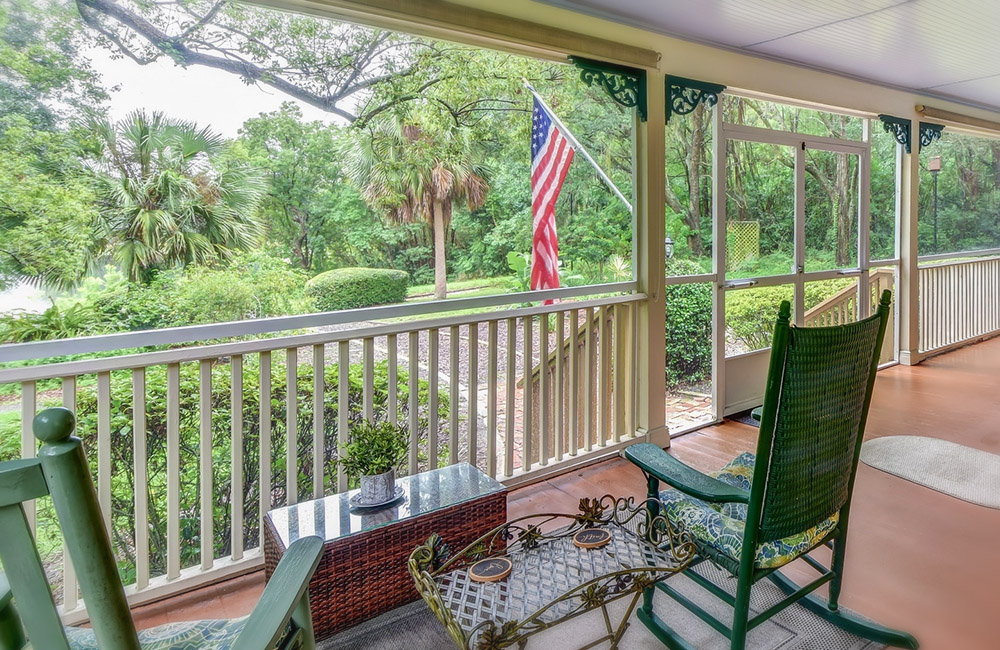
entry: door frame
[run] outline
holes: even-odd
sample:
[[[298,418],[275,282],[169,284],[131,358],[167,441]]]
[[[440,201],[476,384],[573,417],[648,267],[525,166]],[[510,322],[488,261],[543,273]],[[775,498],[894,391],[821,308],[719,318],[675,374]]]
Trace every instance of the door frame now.
[[[725,296],[727,291],[786,284],[794,286],[794,316],[796,324],[802,325],[804,313],[804,288],[806,282],[852,277],[857,277],[859,319],[870,315],[870,301],[862,298],[870,294],[870,201],[871,159],[870,120],[864,119],[862,140],[857,141],[731,124],[724,121],[721,96],[718,106],[712,113],[713,181],[713,271],[711,279],[715,285],[713,297],[713,407],[716,420],[720,421],[724,416],[756,406],[762,402],[769,348],[730,357],[726,357]],[[726,223],[728,144],[730,140],[792,147],[795,153],[794,177],[794,270],[788,274],[726,280]],[[807,272],[805,268],[805,153],[807,149],[858,155],[858,216],[857,267]]]

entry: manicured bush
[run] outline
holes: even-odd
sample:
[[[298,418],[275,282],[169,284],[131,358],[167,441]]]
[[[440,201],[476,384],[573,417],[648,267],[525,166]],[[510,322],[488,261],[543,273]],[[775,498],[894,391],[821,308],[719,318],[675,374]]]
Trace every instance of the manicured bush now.
[[[315,308],[321,311],[333,311],[404,302],[408,283],[407,272],[391,269],[359,268],[351,267],[331,270],[313,277],[306,285],[306,294],[313,299]]]
[[[681,384],[696,382],[706,379],[710,375],[712,356],[712,286],[709,282],[666,286],[665,291],[666,325],[666,384],[669,389]],[[685,260],[672,259],[667,261],[667,272],[673,276],[703,273],[702,269],[695,263]]]

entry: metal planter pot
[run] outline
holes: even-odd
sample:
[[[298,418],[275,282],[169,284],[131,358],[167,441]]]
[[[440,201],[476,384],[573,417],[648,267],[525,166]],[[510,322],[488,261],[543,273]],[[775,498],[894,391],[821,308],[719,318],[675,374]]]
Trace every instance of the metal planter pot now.
[[[360,494],[359,505],[377,505],[386,503],[392,501],[396,496],[394,469],[381,474],[369,476],[360,476]]]

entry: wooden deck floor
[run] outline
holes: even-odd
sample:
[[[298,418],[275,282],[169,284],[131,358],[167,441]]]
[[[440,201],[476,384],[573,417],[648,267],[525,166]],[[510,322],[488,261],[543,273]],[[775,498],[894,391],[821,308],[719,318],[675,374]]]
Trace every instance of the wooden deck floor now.
[[[902,628],[916,635],[925,650],[993,650],[1000,647],[996,616],[1000,611],[996,585],[1000,577],[1000,511],[969,504],[861,465],[854,500],[843,605],[886,624]],[[934,358],[916,367],[897,366],[879,373],[866,437],[907,434],[937,437],[1000,454],[1000,372],[1000,338]],[[611,460],[512,492],[508,500],[510,517],[541,511],[574,511],[580,497],[608,494],[641,496],[644,488],[640,473],[623,460]],[[262,589],[263,577],[260,573],[195,591],[134,611],[140,628],[168,621],[215,616],[228,617],[249,612]],[[742,451],[754,449],[757,429],[729,421],[674,439],[672,453],[700,470],[715,470]],[[792,577],[809,575],[793,565]]]

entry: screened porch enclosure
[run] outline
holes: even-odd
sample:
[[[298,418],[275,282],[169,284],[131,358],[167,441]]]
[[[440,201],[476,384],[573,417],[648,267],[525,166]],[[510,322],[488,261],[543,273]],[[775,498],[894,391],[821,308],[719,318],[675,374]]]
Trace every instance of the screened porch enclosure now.
[[[761,405],[776,305],[790,299],[796,326],[817,327],[847,324],[868,316],[882,290],[893,291],[894,301],[879,364],[904,366],[1000,332],[1000,239],[987,246],[965,216],[996,211],[992,193],[975,205],[957,195],[928,201],[928,159],[944,147],[945,170],[974,169],[962,177],[967,190],[1000,169],[958,165],[993,145],[979,133],[951,146],[948,130],[927,136],[919,113],[897,118],[851,93],[842,107],[813,90],[800,97],[768,76],[759,90],[727,85],[724,61],[693,68],[710,81],[682,77],[653,49],[571,33],[543,22],[470,8],[471,24],[447,14],[448,4],[431,1],[409,9],[387,2],[344,2],[277,2],[282,8],[348,19],[559,62],[561,72],[601,98],[580,112],[580,121],[605,114],[623,136],[606,158],[619,161],[612,184],[626,199],[596,202],[630,231],[592,238],[595,249],[613,239],[627,250],[614,269],[601,266],[599,280],[540,292],[520,285],[510,293],[0,346],[0,382],[16,392],[21,458],[37,455],[30,420],[43,407],[59,404],[75,412],[130,603],[150,603],[261,569],[264,516],[271,509],[355,488],[335,461],[354,424],[385,420],[408,430],[407,475],[465,461],[510,487],[524,490],[613,457],[629,444],[645,440],[669,448],[672,438],[710,427],[724,440],[723,418]],[[86,614],[69,556],[47,503],[27,508],[66,621],[82,621]],[[610,189],[574,168],[575,198]],[[587,236],[565,222],[568,243],[585,259]],[[898,114],[913,98],[881,94]],[[804,67],[792,76],[809,79]]]

